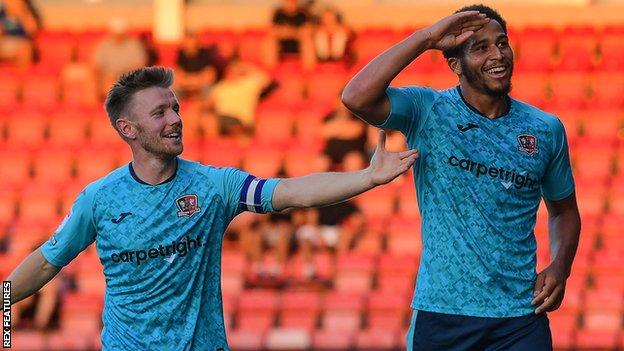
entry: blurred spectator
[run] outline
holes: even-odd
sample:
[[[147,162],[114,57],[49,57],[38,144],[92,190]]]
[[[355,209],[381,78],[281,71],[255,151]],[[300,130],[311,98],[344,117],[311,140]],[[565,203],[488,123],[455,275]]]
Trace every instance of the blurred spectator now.
[[[234,135],[249,134],[253,130],[255,110],[259,100],[264,90],[270,86],[271,80],[267,73],[258,68],[234,58],[229,63],[225,71],[224,78],[213,86],[210,92],[207,105],[214,110],[218,117],[221,135]]]
[[[151,32],[144,32],[139,35],[139,39],[144,46],[147,57],[147,61],[146,65],[151,66],[158,65],[160,59],[158,51],[153,41],[153,38]]]
[[[338,100],[335,109],[326,116],[324,124],[322,128],[322,134],[326,141],[324,153],[329,157],[334,166],[340,164],[347,153],[353,151],[364,152],[367,138],[367,129],[366,124],[355,116]]]
[[[32,4],[24,0],[4,0],[0,5],[0,60],[10,62],[21,68],[26,68],[30,66],[34,60],[34,43],[33,39],[40,28],[40,22]]]
[[[122,73],[145,66],[148,61],[148,56],[145,48],[139,39],[128,35],[126,24],[124,20],[117,18],[110,22],[110,34],[99,43],[95,49],[94,64],[99,83],[98,86],[100,94],[104,94]]]
[[[176,64],[177,68],[176,73],[176,79],[177,89],[184,97],[189,96],[193,96],[200,92],[207,92],[212,85],[222,77],[225,64],[224,59],[220,56],[216,45],[202,46],[196,34],[188,33],[184,38],[181,46],[177,53]]]
[[[290,247],[290,242],[294,229],[290,213],[275,213],[269,215],[256,217],[250,226],[241,231],[241,246],[251,265],[251,278],[254,279],[261,277],[269,276],[279,278],[284,272],[288,258]],[[263,259],[264,249],[272,249],[275,256],[275,260],[270,266],[266,267]]]
[[[309,69],[313,68],[315,61],[314,52],[311,37],[311,19],[308,12],[305,8],[299,5],[297,0],[282,0],[281,6],[275,9],[272,19],[272,24],[269,49],[267,63],[272,66],[276,64],[278,60],[291,56],[297,56],[301,61],[304,68]]]
[[[334,9],[330,8],[326,8],[320,13],[318,24],[315,26],[313,36],[314,47],[317,60],[322,62],[327,61],[340,61],[346,58],[348,44],[352,32],[350,28],[343,23],[342,16]]]
[[[297,227],[296,234],[303,262],[303,276],[308,279],[314,278],[316,271],[313,258],[314,251],[333,250],[341,253],[350,251],[359,237],[363,235],[365,228],[365,218],[353,199],[344,202],[316,209],[309,209],[293,212],[293,222]],[[351,171],[363,169],[366,165],[361,152],[350,152],[345,158],[344,171]]]
[[[83,105],[94,105],[97,101],[97,91],[95,75],[90,64],[79,61],[78,49],[77,45],[72,48],[72,54],[69,62],[63,66],[60,76],[62,93],[66,104]]]

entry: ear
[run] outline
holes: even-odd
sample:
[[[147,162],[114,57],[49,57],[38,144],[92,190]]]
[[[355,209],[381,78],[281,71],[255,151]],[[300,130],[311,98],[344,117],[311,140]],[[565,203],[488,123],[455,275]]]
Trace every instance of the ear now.
[[[116,127],[119,132],[124,138],[132,140],[137,138],[138,131],[136,127],[132,121],[123,117],[120,117],[116,122]]]
[[[456,57],[451,57],[447,59],[447,63],[451,69],[456,75],[461,76],[462,72],[462,68],[461,66],[460,59]]]

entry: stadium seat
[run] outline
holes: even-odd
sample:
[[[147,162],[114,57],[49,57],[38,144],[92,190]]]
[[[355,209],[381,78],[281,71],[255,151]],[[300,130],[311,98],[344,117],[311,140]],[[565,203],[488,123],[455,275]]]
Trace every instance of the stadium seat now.
[[[333,292],[329,292],[324,298],[323,307],[322,325],[323,329],[327,330],[349,332],[357,331],[360,327],[362,323],[361,315],[364,305],[364,299],[361,294]]]
[[[400,254],[390,252],[380,256],[378,270],[378,286],[381,291],[391,291],[397,294],[411,294],[414,289],[414,282],[419,263],[419,256],[414,252],[407,252]]]
[[[21,331],[17,330],[12,332],[12,347],[17,350],[40,351],[44,351],[48,350],[47,342],[44,334],[38,331],[27,331],[25,330]]]
[[[238,295],[243,290],[244,284],[244,279],[243,279],[246,266],[245,258],[242,254],[235,252],[223,252],[222,257],[222,266],[221,282],[222,290],[224,294]]]
[[[511,92],[511,96],[517,99],[534,105],[538,107],[542,107],[546,98],[547,90],[547,82],[544,75],[537,73],[526,73],[522,74],[517,74],[513,76],[512,85],[513,89]]]
[[[3,75],[3,83],[0,87],[0,109],[8,109],[15,108],[18,103],[18,95],[21,89],[20,78],[16,75],[8,73]]]
[[[32,168],[31,154],[22,148],[16,147],[3,147],[0,151],[0,179],[11,189],[17,189],[31,180]]]
[[[311,344],[311,336],[309,330],[285,328],[274,328],[266,336],[265,346],[267,350],[304,350],[309,348]]]
[[[70,351],[87,350],[92,349],[93,345],[91,345],[92,338],[92,334],[88,334],[76,333],[72,331],[68,330],[67,331],[55,332],[47,336],[47,344],[48,350],[61,351]]]
[[[549,88],[552,93],[552,97],[548,103],[549,106],[556,106],[564,108],[579,108],[585,106],[589,97],[590,89],[590,77],[585,73],[568,73],[563,72],[552,75],[550,78]]]
[[[334,291],[344,292],[367,293],[370,291],[372,286],[373,270],[375,264],[373,256],[362,254],[342,254],[337,257],[337,264],[336,273],[334,279]]]
[[[34,168],[34,175],[37,182],[49,184],[62,184],[70,180],[74,173],[74,159],[70,149],[53,146],[52,147],[41,150],[34,156],[33,164]]]
[[[591,99],[587,104],[593,108],[621,108],[624,104],[624,70],[619,72],[596,72],[592,74],[591,81]]]
[[[350,332],[342,330],[328,329],[321,329],[323,330],[318,330],[313,333],[312,350],[348,350],[353,346],[354,342],[354,332]]]
[[[288,144],[292,136],[293,122],[293,112],[289,109],[279,108],[281,109],[263,109],[261,105],[257,111],[256,115],[254,137],[255,141],[282,145]]]
[[[234,350],[247,351],[254,351],[263,349],[264,338],[265,332],[254,329],[236,329],[228,332],[227,337],[229,346]]]
[[[397,333],[392,333],[387,330],[383,329],[365,329],[359,331],[356,336],[355,347],[359,350],[368,350],[372,351],[383,350],[390,350],[394,349],[397,345]]]
[[[43,143],[45,138],[45,134],[47,129],[47,120],[42,111],[33,108],[30,108],[19,111],[14,111],[7,121],[7,144],[22,147],[36,147]]]
[[[600,41],[600,60],[596,68],[603,72],[607,71],[612,72],[622,72],[624,69],[624,43],[622,43],[622,33],[604,33]]]
[[[280,321],[280,326],[284,328],[299,328],[307,330],[311,330],[315,328],[320,308],[320,294],[311,291],[309,292],[287,291],[282,294],[281,298],[279,319]]]
[[[268,31],[261,29],[257,29],[251,30],[246,30],[239,36],[237,50],[239,57],[245,62],[250,62],[256,64],[262,64],[263,59],[262,54],[267,50],[266,45]]]
[[[573,336],[578,326],[578,314],[575,312],[566,312],[558,310],[557,311],[548,313],[548,317],[553,341],[553,346],[556,348],[571,348],[573,341]],[[566,298],[567,300],[567,293]]]
[[[356,197],[355,200],[362,212],[369,218],[386,219],[390,217],[395,211],[396,191],[392,186],[387,185],[385,186],[376,188],[371,190]]]
[[[243,164],[242,168],[248,172],[258,177],[265,178],[276,176],[283,162],[283,152],[281,148],[277,147],[273,147],[266,145],[252,145],[247,148],[243,157]]]
[[[542,27],[527,27],[521,32],[520,39],[519,48],[515,53],[517,63],[514,65],[519,72],[548,72],[553,65],[555,48],[556,46],[557,34],[554,28],[550,26]]]
[[[598,331],[580,330],[576,333],[575,346],[577,350],[612,350],[616,348],[617,344],[617,333],[610,331]]]
[[[409,309],[410,302],[407,294],[395,293],[394,291],[374,291],[369,296],[367,306],[367,327],[373,329],[380,329],[395,332],[399,331],[404,326],[406,319],[406,313]]]
[[[589,71],[594,65],[596,61],[596,56],[598,45],[598,41],[597,34],[593,26],[568,26],[563,29],[558,48],[558,55],[559,59],[555,69],[558,70],[582,72],[583,71]]]
[[[103,301],[101,296],[97,295],[77,293],[70,293],[65,296],[62,304],[61,315],[61,323],[62,329],[80,334],[98,333],[101,329],[101,314]]]
[[[51,109],[57,106],[60,100],[60,91],[58,78],[56,76],[52,76],[36,74],[33,74],[24,79],[22,93],[22,103],[28,106],[33,106],[44,109]]]
[[[48,140],[51,145],[73,148],[79,147],[86,142],[86,135],[88,120],[84,114],[84,111],[77,109],[64,109],[53,112],[49,124],[49,135]]]
[[[237,327],[244,330],[251,329],[266,331],[273,326],[278,302],[278,296],[276,292],[271,290],[246,290],[239,296],[238,306]]]

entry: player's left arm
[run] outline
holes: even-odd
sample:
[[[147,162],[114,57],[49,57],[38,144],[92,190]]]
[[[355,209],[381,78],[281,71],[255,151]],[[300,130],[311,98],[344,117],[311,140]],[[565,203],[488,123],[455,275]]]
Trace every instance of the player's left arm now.
[[[276,186],[272,197],[273,210],[279,211],[289,208],[298,208],[323,206],[341,202],[375,187],[389,182],[409,169],[418,156],[418,151],[412,150],[396,153],[388,152],[385,148],[385,132],[380,131],[378,144],[369,167],[360,171],[325,173],[318,173],[296,178],[283,179]]]
[[[543,196],[549,213],[549,236],[551,256],[551,264],[538,274],[534,288],[534,297],[532,304],[536,306],[535,314],[556,310],[560,305],[564,297],[566,281],[570,274],[572,264],[578,244],[581,224],[574,188],[574,182],[569,158],[568,143],[563,125],[558,119],[548,119],[553,136],[552,155],[541,186]]]
[[[535,313],[537,314],[556,310],[561,305],[565,291],[566,280],[570,276],[571,268],[578,244],[579,240],[581,224],[580,216],[574,192],[570,196],[558,201],[545,200],[549,216],[549,230],[550,248],[552,260],[550,265],[538,274],[534,290],[535,296],[532,304],[537,306]]]

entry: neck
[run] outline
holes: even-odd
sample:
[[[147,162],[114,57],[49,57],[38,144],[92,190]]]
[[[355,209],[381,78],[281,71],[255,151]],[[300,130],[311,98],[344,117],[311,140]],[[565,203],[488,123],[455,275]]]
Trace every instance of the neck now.
[[[507,94],[499,96],[490,95],[475,89],[468,84],[461,83],[460,86],[461,94],[466,102],[480,113],[488,118],[493,119],[505,114],[509,108],[509,100]]]
[[[177,166],[177,158],[173,157],[165,159],[159,158],[139,152],[133,152],[133,157],[132,166],[137,177],[144,182],[151,185],[156,185],[164,182],[169,179],[175,174]]]

